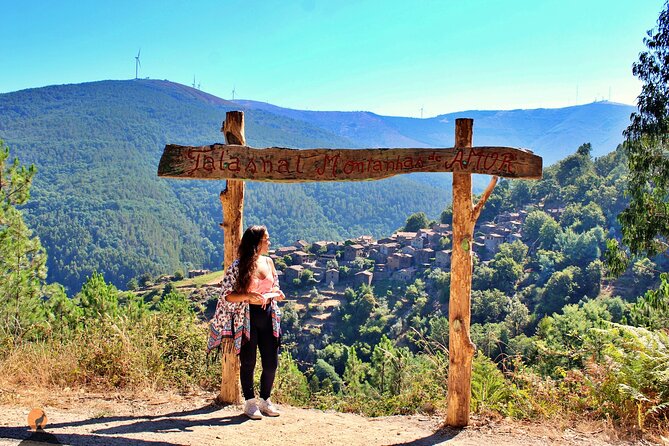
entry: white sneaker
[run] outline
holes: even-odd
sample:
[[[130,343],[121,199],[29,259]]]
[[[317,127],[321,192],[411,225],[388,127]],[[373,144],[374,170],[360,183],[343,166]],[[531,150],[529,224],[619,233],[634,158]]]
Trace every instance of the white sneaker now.
[[[258,406],[257,401],[254,397],[253,399],[246,400],[244,407],[244,414],[251,419],[256,420],[262,419],[263,417]]]
[[[262,413],[267,416],[273,417],[277,417],[281,414],[278,410],[269,399],[266,400],[261,398],[259,400],[259,408]]]

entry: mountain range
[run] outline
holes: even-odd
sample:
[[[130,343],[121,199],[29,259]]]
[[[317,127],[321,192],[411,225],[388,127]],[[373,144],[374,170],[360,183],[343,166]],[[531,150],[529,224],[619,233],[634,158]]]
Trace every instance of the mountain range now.
[[[157,162],[165,144],[201,145],[224,141],[219,129],[227,111],[239,109],[245,111],[247,144],[257,147],[449,147],[453,145],[454,119],[458,117],[474,118],[474,145],[503,145],[528,148],[543,157],[545,166],[575,151],[581,143],[591,142],[594,157],[612,151],[621,140],[633,106],[604,102],[558,109],[458,112],[425,119],[383,116],[368,112],[327,112],[292,110],[256,101],[228,101],[177,83],[155,80],[104,81],[29,89],[0,95],[0,137],[24,164],[34,163],[38,169],[31,200],[24,210],[30,227],[39,235],[49,255],[49,280],[59,282],[75,292],[93,271],[103,272],[105,279],[123,288],[129,279],[144,274],[170,273],[180,269],[220,267],[222,256],[221,210],[218,195],[224,182],[169,180],[156,177]],[[446,174],[411,174],[373,182],[284,184],[248,183],[245,204],[245,224],[266,223],[277,246],[298,240],[339,239],[362,234],[385,235],[401,226],[409,214],[422,210],[435,219],[450,201],[450,176]]]

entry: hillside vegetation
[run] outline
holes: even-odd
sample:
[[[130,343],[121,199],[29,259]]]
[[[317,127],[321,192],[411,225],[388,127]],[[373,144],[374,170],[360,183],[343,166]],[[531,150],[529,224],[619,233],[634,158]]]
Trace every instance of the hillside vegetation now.
[[[186,269],[220,267],[223,256],[219,194],[224,182],[164,180],[156,176],[158,160],[166,143],[198,145],[223,141],[219,131],[226,112],[240,107],[191,88],[164,81],[140,80],[136,81],[108,81],[85,84],[47,87],[0,95],[0,136],[24,162],[37,166],[32,198],[25,210],[27,220],[50,254],[48,262],[49,281],[61,283],[73,291],[79,290],[86,277],[97,271],[118,287],[124,288],[129,280],[147,273],[152,275]],[[296,238],[339,239],[364,231],[379,234],[390,232],[401,224],[403,212],[424,209],[436,216],[447,201],[449,191],[400,177],[378,182],[350,184],[288,185],[249,183],[245,206],[246,224],[261,222],[271,227],[276,241],[285,243]],[[355,143],[305,122],[259,110],[246,110],[246,131],[248,143],[255,146],[326,147],[351,147]],[[365,212],[370,207],[378,210],[374,213]]]
[[[641,260],[618,282],[606,280],[602,260],[605,234],[617,233],[611,224],[616,209],[626,205],[619,197],[625,185],[625,159],[622,149],[594,160],[587,145],[548,170],[541,182],[502,181],[491,198],[489,211],[481,218],[493,220],[497,213],[524,207],[529,211],[522,228],[523,240],[501,245],[492,258],[475,264],[472,300],[472,337],[479,350],[474,362],[471,409],[477,413],[496,413],[522,419],[584,416],[610,420],[638,434],[657,432],[667,428],[669,339],[663,328],[669,325],[666,276],[659,290],[644,292],[658,282],[657,269],[667,270],[662,259]],[[4,234],[13,234],[12,240],[2,239],[3,259],[17,259],[17,264],[9,264],[0,292],[6,298],[0,308],[0,365],[5,372],[1,386],[42,385],[93,388],[200,388],[216,391],[220,378],[220,364],[204,355],[207,328],[197,316],[205,310],[169,285],[140,296],[120,291],[97,273],[88,278],[80,292],[69,297],[60,286],[45,284],[46,253],[24,224],[15,206],[25,203],[33,171],[3,163],[4,191],[11,191],[3,199]],[[283,346],[274,398],[283,403],[358,412],[371,415],[443,411],[446,398],[448,328],[447,303],[450,273],[433,267],[412,283],[391,282],[345,289],[328,325],[304,330],[305,319],[321,311],[321,290],[312,290],[309,302],[286,303],[283,310]],[[448,207],[441,215],[445,222],[451,217]],[[301,295],[298,284],[288,294]],[[215,290],[208,299],[218,299]],[[559,216],[548,209],[560,209]]]

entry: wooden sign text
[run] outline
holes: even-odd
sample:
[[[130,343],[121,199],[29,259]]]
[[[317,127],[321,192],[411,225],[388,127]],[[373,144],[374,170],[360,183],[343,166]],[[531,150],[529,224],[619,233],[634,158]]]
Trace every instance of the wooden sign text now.
[[[507,147],[439,148],[321,149],[298,149],[276,148],[257,149],[246,146],[216,144],[197,147],[174,145],[166,145],[158,170],[158,176],[170,178],[208,179],[216,180],[233,179],[280,182],[331,181],[351,181],[386,178],[396,175],[417,172],[454,172],[486,174],[512,178],[539,179],[542,173],[542,158],[526,150]]]

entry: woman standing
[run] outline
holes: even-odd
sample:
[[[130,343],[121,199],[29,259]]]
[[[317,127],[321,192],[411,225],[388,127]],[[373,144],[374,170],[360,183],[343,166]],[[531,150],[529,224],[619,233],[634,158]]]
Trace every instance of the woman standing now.
[[[238,257],[227,270],[223,280],[221,293],[214,317],[210,324],[209,351],[219,346],[222,336],[233,337],[236,352],[240,360],[240,381],[245,401],[244,412],[250,419],[261,419],[263,414],[270,416],[279,416],[279,412],[269,399],[278,365],[278,352],[280,337],[280,314],[277,303],[286,297],[279,288],[278,278],[272,259],[263,255],[268,253],[270,245],[269,235],[265,226],[250,226],[244,233],[238,251]],[[260,382],[260,399],[256,400],[253,389],[253,377],[256,361],[256,350],[260,351],[262,370]]]

